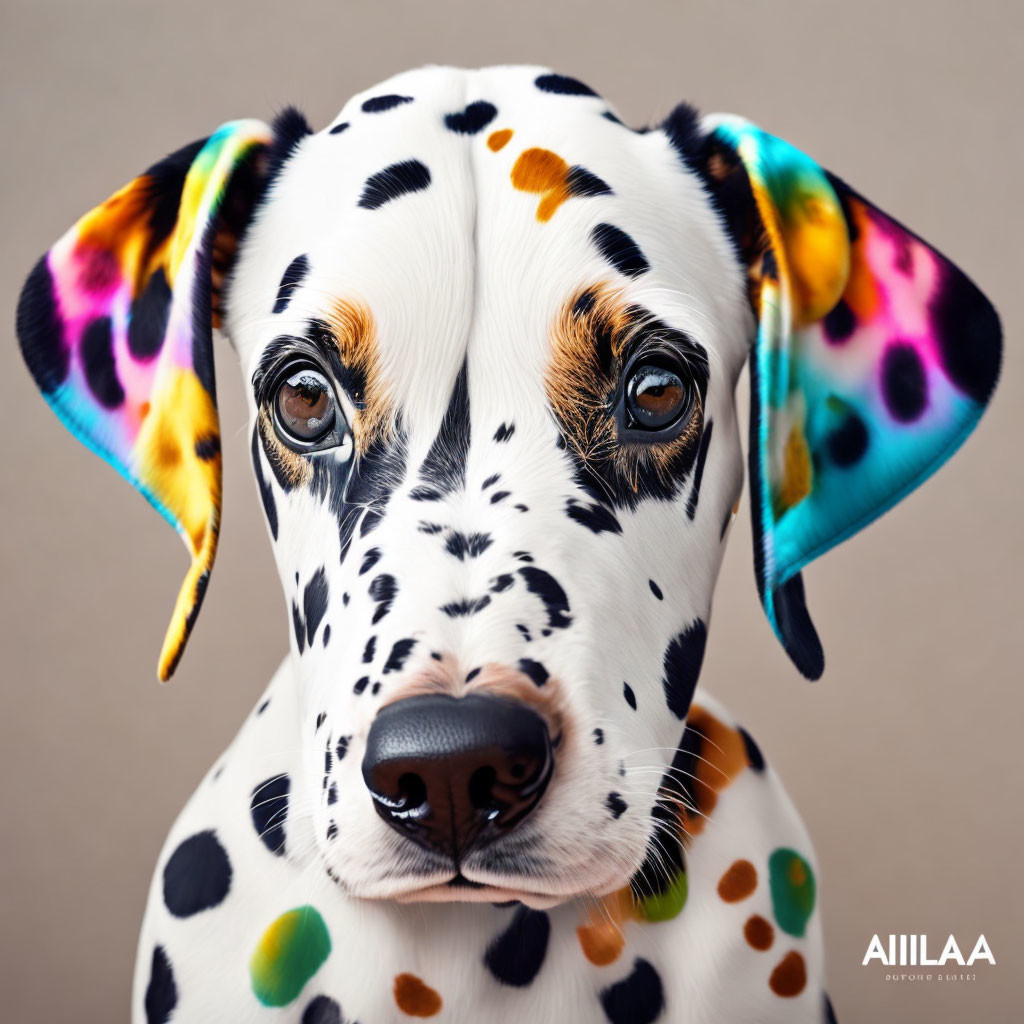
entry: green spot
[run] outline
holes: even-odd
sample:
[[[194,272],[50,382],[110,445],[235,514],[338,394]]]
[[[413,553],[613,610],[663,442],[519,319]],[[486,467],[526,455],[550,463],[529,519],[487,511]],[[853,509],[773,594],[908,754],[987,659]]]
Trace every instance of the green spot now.
[[[640,913],[648,922],[658,922],[670,920],[679,914],[686,902],[688,893],[688,886],[687,875],[685,871],[680,871],[665,891],[656,895],[645,898],[639,904]]]
[[[804,936],[807,923],[814,909],[816,896],[816,884],[811,866],[800,854],[790,848],[779,848],[769,856],[770,887],[774,916],[778,925],[784,932],[797,937]]]
[[[316,909],[307,905],[286,912],[270,924],[261,937],[250,959],[249,966],[252,989],[258,1000],[265,1006],[284,1006],[293,1001],[330,953],[331,943],[328,931],[322,917]]]

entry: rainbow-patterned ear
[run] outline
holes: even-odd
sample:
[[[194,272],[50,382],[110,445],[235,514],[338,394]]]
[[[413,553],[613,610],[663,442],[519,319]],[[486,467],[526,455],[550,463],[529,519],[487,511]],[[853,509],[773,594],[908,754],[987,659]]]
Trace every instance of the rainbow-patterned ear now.
[[[732,150],[745,170],[760,222],[747,240],[752,295],[758,324],[751,362],[750,466],[755,564],[758,587],[768,619],[797,667],[811,680],[820,677],[824,666],[823,651],[804,602],[800,568],[875,519],[933,473],[960,445],[977,422],[995,386],[1001,362],[1001,330],[996,312],[977,287],[942,255],[790,145],[737,117],[713,117],[706,122],[714,137]]]
[[[23,356],[44,397],[71,432],[136,486],[183,538],[193,561],[178,596],[159,660],[158,676],[165,681],[175,668],[200,607],[216,552],[221,500],[221,455],[215,396],[212,334],[223,276],[229,263],[240,218],[238,192],[254,195],[258,187],[255,161],[270,141],[270,128],[256,120],[226,123],[209,138],[185,147],[146,171],[78,221],[36,264],[25,283],[18,306],[17,331]]]

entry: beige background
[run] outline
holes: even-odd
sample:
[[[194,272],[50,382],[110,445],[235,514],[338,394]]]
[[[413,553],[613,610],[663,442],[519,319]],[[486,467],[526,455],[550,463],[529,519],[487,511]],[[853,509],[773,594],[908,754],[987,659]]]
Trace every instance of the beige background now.
[[[770,634],[753,587],[746,502],[725,563],[704,677],[762,742],[808,822],[820,857],[831,988],[840,1021],[1009,1022],[1024,1010],[1021,859],[1021,496],[1022,383],[1016,352],[1021,330],[1021,4],[974,0],[846,3],[626,2],[482,4],[390,1],[357,9],[302,0],[140,3],[110,0],[4,0],[0,23],[0,104],[3,130],[0,313],[8,341],[0,349],[0,391],[7,435],[0,481],[4,712],[0,717],[0,1019],[109,1022],[125,1017],[137,929],[152,865],[171,819],[244,717],[287,646],[287,623],[248,466],[241,389],[229,351],[218,352],[226,468],[225,522],[218,568],[194,639],[172,686],[155,683],[156,654],[187,559],[175,537],[131,490],[65,434],[37,396],[15,351],[12,320],[17,291],[34,258],[83,212],[158,157],[233,117],[266,116],[292,101],[323,127],[350,94],[398,70],[422,63],[547,62],[592,84],[634,125],[662,116],[680,98],[745,115],[800,146],[957,259],[1002,309],[1009,363],[989,415],[952,464],[881,522],[810,569],[806,582],[830,667],[817,686],[801,682]],[[872,932],[955,933],[968,947],[984,931],[1000,964],[961,984],[886,984],[883,969],[859,965]]]

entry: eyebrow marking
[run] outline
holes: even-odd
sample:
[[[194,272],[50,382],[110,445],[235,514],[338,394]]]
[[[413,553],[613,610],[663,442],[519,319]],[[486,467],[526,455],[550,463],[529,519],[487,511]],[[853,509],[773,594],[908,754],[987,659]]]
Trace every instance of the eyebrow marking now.
[[[393,164],[367,178],[357,206],[364,209],[375,210],[404,194],[426,189],[431,184],[431,175],[429,170],[420,160],[412,159]]]
[[[286,268],[281,279],[272,312],[277,315],[287,308],[293,294],[298,288],[309,272],[309,259],[307,254],[301,254],[293,259]]]

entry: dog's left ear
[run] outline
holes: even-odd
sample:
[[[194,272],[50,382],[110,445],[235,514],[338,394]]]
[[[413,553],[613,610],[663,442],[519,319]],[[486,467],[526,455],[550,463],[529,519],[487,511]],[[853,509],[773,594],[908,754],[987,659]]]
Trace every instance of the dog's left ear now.
[[[736,117],[712,116],[698,124],[684,106],[664,125],[669,137],[703,179],[729,227],[747,269],[757,328],[751,354],[750,468],[755,569],[760,596],[771,625],[799,670],[811,680],[820,677],[824,666],[823,652],[805,603],[800,568],[875,519],[922,482],[952,454],[975,426],[994,389],[1001,362],[1001,328],[993,307],[972,282],[946,258],[791,145]]]
[[[24,359],[45,398],[70,431],[129,480],[180,533],[191,555],[191,566],[179,593],[161,652],[157,674],[164,681],[172,674],[199,610],[216,551],[221,501],[221,455],[214,383],[212,327],[217,325],[220,290],[236,242],[261,188],[262,164],[272,131],[260,121],[236,121],[160,161],[79,220],[36,264],[23,287],[17,314],[17,331]]]

